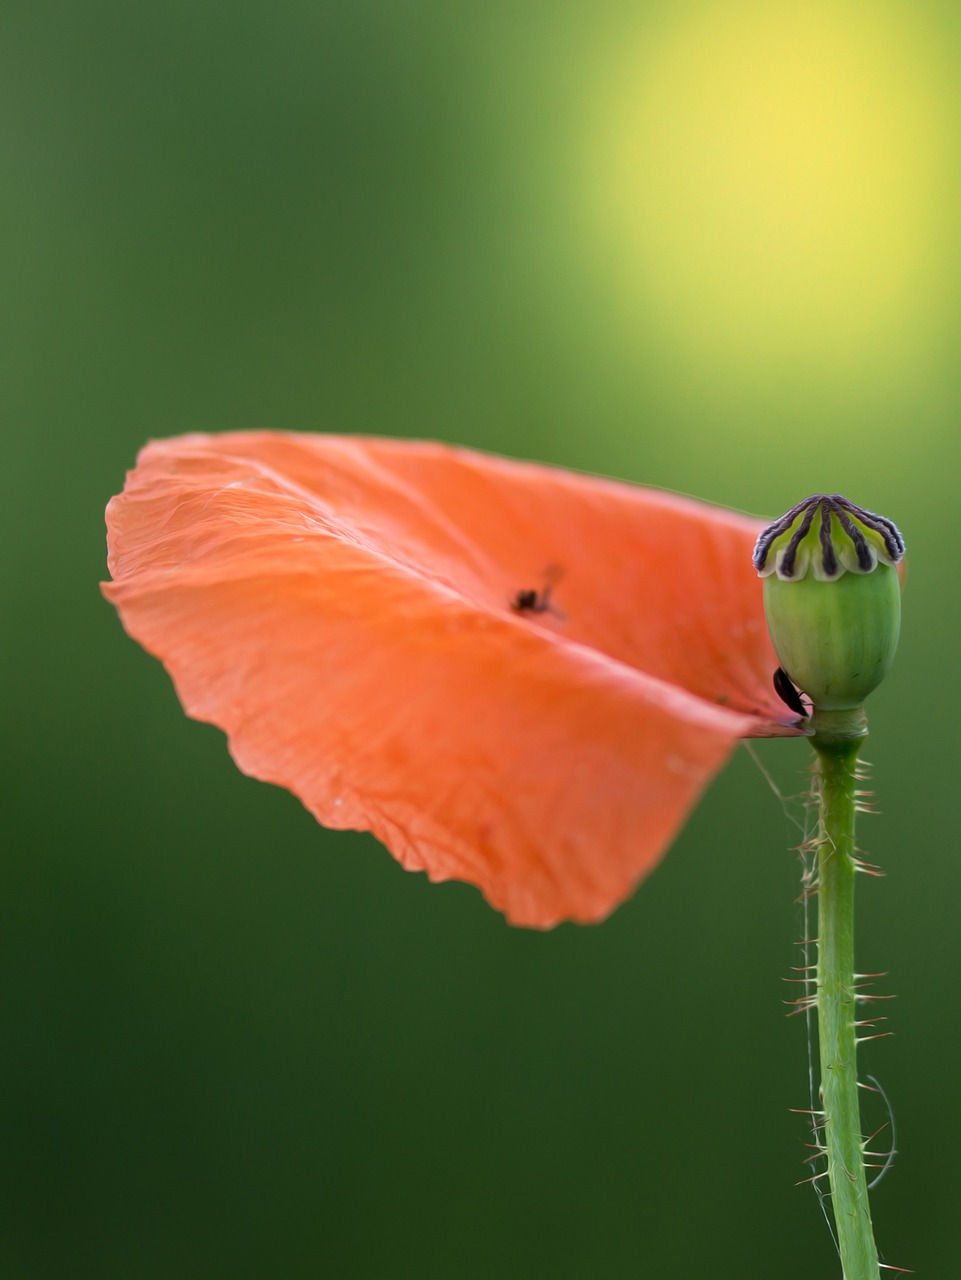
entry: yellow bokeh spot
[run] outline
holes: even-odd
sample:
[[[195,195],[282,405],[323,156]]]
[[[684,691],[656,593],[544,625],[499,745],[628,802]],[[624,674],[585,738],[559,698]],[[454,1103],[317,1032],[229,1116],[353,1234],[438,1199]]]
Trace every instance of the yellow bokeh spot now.
[[[853,377],[908,358],[930,328],[932,300],[938,293],[946,234],[941,172],[946,148],[942,120],[947,113],[936,51],[912,21],[883,8],[839,3],[828,4],[728,3],[675,10],[676,15],[611,53],[598,72],[585,140],[584,198],[603,273],[627,310],[685,358],[719,364],[729,374],[803,366]]]

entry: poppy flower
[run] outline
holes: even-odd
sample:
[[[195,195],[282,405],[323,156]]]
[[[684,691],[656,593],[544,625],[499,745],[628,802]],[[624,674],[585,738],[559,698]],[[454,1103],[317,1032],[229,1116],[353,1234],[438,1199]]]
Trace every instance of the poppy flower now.
[[[149,444],[107,512],[110,582],[103,587],[129,634],[165,664],[188,715],[224,729],[233,758],[244,773],[291,789],[324,826],[371,830],[406,868],[472,883],[515,924],[546,928],[562,920],[599,921],[655,866],[701,793],[741,737],[803,732],[770,683],[777,664],[764,622],[761,586],[750,561],[761,521],[672,494],[429,442],[264,432],[188,436]]]

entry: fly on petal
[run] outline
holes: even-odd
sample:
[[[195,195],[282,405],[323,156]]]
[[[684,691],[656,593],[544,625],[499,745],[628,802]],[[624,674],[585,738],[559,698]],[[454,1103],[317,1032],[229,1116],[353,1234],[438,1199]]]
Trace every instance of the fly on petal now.
[[[233,758],[244,773],[289,788],[326,827],[369,829],[409,869],[474,883],[513,923],[537,927],[606,917],[656,864],[701,793],[741,737],[802,732],[771,686],[775,666],[751,555],[762,522],[676,495],[434,443],[280,433],[187,436],[148,445],[107,511],[109,582],[103,588],[131,636],[164,662],[187,714],[224,729]]]

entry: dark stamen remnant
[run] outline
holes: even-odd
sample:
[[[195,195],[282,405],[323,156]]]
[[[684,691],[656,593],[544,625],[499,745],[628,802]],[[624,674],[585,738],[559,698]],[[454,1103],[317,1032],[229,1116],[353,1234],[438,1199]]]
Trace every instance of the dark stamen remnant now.
[[[784,670],[778,666],[773,676],[773,685],[776,692],[783,702],[800,716],[805,717],[809,714],[808,709],[802,701],[799,692]]]

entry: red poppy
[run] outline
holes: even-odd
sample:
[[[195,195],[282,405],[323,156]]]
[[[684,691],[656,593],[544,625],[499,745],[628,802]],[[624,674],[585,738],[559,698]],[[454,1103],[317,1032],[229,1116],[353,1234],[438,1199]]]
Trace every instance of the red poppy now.
[[[237,765],[249,775],[290,788],[325,826],[371,830],[406,868],[474,883],[513,923],[546,928],[564,919],[593,922],[611,912],[657,862],[703,789],[742,736],[798,733],[795,719],[772,691],[775,662],[750,553],[762,522],[671,494],[433,443],[272,433],[189,436],[148,445],[107,511],[110,582],[103,587],[130,635],[165,663],[188,715],[222,727]]]

